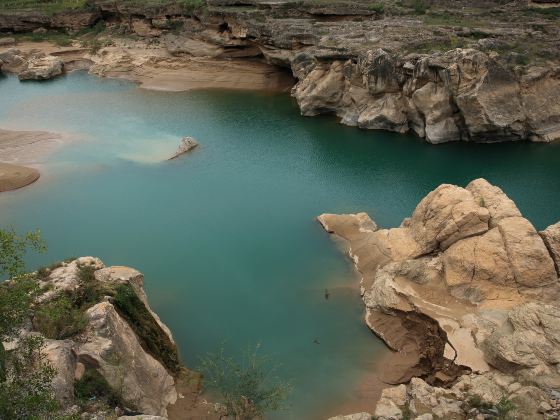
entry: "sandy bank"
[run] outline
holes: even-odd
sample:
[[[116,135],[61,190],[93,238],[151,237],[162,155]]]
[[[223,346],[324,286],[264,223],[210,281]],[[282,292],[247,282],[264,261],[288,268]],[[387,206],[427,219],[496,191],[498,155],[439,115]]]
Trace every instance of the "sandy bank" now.
[[[35,169],[27,167],[2,163],[0,163],[0,192],[2,192],[17,189],[28,185],[36,181],[40,176],[39,172]]]
[[[290,72],[257,60],[248,59],[199,57],[186,55],[174,56],[164,48],[154,48],[142,43],[116,39],[113,46],[106,47],[98,54],[91,54],[88,49],[76,47],[61,47],[49,42],[22,42],[15,46],[24,57],[39,53],[56,56],[64,62],[64,71],[85,70],[102,77],[119,78],[138,83],[144,89],[167,91],[182,91],[210,89],[262,90],[280,92],[289,92],[295,82]],[[10,48],[0,48],[0,54]]]
[[[28,185],[34,182],[41,176],[37,169],[25,166],[21,164],[33,165],[39,162],[55,148],[61,144],[63,140],[63,136],[59,134],[40,131],[22,131],[6,130],[0,129],[0,192],[17,189]]]

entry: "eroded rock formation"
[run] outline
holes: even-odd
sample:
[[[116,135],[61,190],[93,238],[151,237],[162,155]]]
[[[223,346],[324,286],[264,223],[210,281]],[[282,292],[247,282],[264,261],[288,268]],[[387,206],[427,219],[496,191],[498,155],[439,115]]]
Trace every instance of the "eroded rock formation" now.
[[[409,384],[385,390],[374,414],[381,419],[400,419],[407,410],[416,418],[468,418],[474,416],[473,398],[492,405],[505,398],[517,404],[521,418],[540,418],[557,415],[557,395],[549,393],[560,387],[560,281],[555,266],[558,237],[556,224],[539,233],[502,190],[478,178],[465,188],[443,184],[427,195],[418,205],[411,216],[399,228],[381,229],[364,213],[353,215],[322,214],[318,219],[327,231],[347,240],[350,255],[362,277],[361,283],[367,325],[397,353],[408,355],[406,368],[396,372],[395,381]],[[448,383],[446,389],[437,387]]]
[[[519,2],[497,3],[491,6],[493,13],[490,18],[486,9],[469,9],[468,18],[452,2],[433,3],[430,16],[423,18],[400,6],[390,3],[370,7],[365,2],[328,4],[248,1],[240,8],[238,2],[209,0],[203,8],[192,10],[175,3],[157,6],[96,0],[88,13],[71,12],[42,17],[20,13],[0,14],[0,31],[29,31],[39,28],[75,30],[103,22],[109,32],[100,41],[118,39],[121,34],[133,34],[139,38],[136,42],[99,43],[103,48],[86,58],[93,73],[113,77],[126,77],[153,88],[169,89],[173,82],[169,79],[182,80],[181,73],[190,72],[195,83],[182,82],[183,89],[206,87],[211,83],[224,88],[223,78],[238,74],[225,87],[237,86],[241,88],[285,86],[279,82],[267,83],[271,77],[283,79],[279,74],[255,66],[255,60],[290,70],[297,82],[292,91],[303,115],[336,114],[342,123],[363,128],[415,133],[429,142],[467,141],[490,142],[518,140],[553,141],[560,138],[560,79],[557,41],[560,31],[557,21],[541,17]],[[248,71],[230,61],[241,59],[250,64],[252,74],[242,77]],[[446,23],[446,19],[461,22],[464,17],[469,26],[456,26]],[[511,25],[512,20],[523,24]]]

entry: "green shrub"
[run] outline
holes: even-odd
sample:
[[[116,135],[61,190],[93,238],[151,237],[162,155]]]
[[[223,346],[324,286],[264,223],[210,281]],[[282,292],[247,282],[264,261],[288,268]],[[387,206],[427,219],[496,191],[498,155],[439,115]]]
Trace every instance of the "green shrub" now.
[[[492,404],[485,402],[479,395],[475,394],[475,395],[470,396],[467,402],[470,407],[480,409],[488,409],[492,408]]]
[[[513,419],[513,413],[516,409],[516,405],[505,396],[502,397],[496,406],[498,413],[497,418],[500,420],[508,420]]]
[[[79,401],[84,402],[94,399],[100,399],[104,401],[113,408],[123,404],[122,396],[110,386],[106,379],[95,369],[87,369],[81,378],[74,383],[74,392],[75,396]]]
[[[53,414],[59,410],[59,405],[54,396],[51,383],[55,375],[55,371],[45,360],[41,352],[43,341],[41,337],[29,336],[22,339],[16,349],[8,352],[6,356],[8,360],[6,372],[0,383],[0,419],[45,419],[56,418]]]
[[[381,3],[374,3],[370,5],[369,4],[368,8],[373,11],[379,14],[381,14],[383,13],[385,9],[385,5]]]
[[[414,0],[413,5],[414,12],[419,15],[424,15],[429,7],[429,4],[426,3],[425,0]]]
[[[46,337],[52,339],[64,339],[75,335],[83,330],[87,323],[87,319],[83,310],[79,308],[74,307],[69,296],[63,293],[51,301],[42,305],[37,309],[33,318],[34,327]]]
[[[176,347],[155,320],[150,312],[136,294],[129,284],[121,284],[116,287],[115,291],[113,304],[118,313],[125,319],[137,335],[142,346],[148,353],[161,362],[167,369],[173,373],[178,373],[181,367]]]
[[[216,354],[209,354],[202,358],[199,370],[203,375],[204,382],[207,388],[218,392],[226,409],[226,415],[241,419],[262,418],[265,412],[281,409],[291,389],[290,385],[281,381],[273,376],[276,367],[271,364],[268,358],[258,355],[258,344],[254,350],[249,349],[244,353],[242,364],[237,363],[233,358],[225,356],[223,348]]]

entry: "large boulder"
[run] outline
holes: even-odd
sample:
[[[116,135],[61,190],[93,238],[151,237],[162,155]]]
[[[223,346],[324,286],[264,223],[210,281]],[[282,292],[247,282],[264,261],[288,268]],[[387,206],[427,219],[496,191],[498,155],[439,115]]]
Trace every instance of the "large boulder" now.
[[[19,80],[46,80],[61,75],[63,71],[63,63],[60,58],[52,56],[36,56],[29,60],[25,69],[18,74]]]
[[[176,401],[177,395],[173,378],[161,363],[145,351],[142,347],[137,336],[128,324],[119,315],[112,304],[108,302],[102,302],[90,308],[87,312],[89,322],[86,330],[84,342],[76,348],[77,359],[89,369],[97,369],[105,378],[112,387],[122,391],[123,399],[137,407],[142,413],[154,415],[166,416],[167,412],[166,407]]]
[[[560,364],[560,310],[553,306],[537,303],[528,303],[515,308],[508,314],[508,322],[488,337],[484,344],[485,352],[489,363],[506,373],[520,373],[524,375],[525,379],[555,387],[560,387],[560,378],[558,368]]]
[[[502,236],[511,265],[515,279],[518,285],[523,288],[532,288],[558,284],[558,279],[553,261],[542,239],[533,226],[527,219],[520,217],[508,217],[499,221],[497,226]]]
[[[70,340],[46,340],[45,344],[42,351],[50,365],[55,369],[56,373],[52,383],[55,395],[59,402],[64,406],[70,405],[74,399],[74,383],[76,363],[76,356],[73,350],[73,342]]]
[[[490,214],[489,226],[495,227],[500,220],[509,217],[522,217],[521,213],[515,204],[499,187],[492,185],[485,179],[480,178],[471,182],[467,185],[466,189],[471,192],[476,202],[483,207],[487,208]]]
[[[488,210],[477,203],[471,193],[463,188],[447,184],[443,184],[427,195],[417,206],[410,221],[410,228],[413,236],[425,254],[440,248],[444,250],[461,239],[487,232],[490,215]]]
[[[540,236],[541,236],[553,259],[558,273],[560,276],[560,222],[550,226],[543,231],[540,232]]]

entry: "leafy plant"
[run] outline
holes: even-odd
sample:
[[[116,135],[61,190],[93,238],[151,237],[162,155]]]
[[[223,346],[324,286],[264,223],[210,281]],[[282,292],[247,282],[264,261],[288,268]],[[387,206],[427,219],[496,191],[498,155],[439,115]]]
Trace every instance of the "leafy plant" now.
[[[40,306],[35,313],[33,320],[34,327],[46,337],[52,339],[64,339],[75,335],[83,330],[87,323],[87,319],[83,310],[74,307],[69,297],[63,293],[55,298],[55,299]]]
[[[29,249],[39,252],[44,252],[46,249],[46,244],[41,240],[40,231],[30,232],[20,236],[11,228],[9,229],[0,229],[0,278],[6,275],[12,278],[22,274],[25,270],[24,257]]]
[[[43,344],[42,338],[37,336],[28,336],[20,340],[19,346],[14,350],[7,352],[7,368],[5,378],[0,384],[0,419],[32,419],[53,418],[52,413],[58,411],[59,405],[54,396],[51,385],[55,372],[45,359],[41,351]]]
[[[513,418],[513,413],[516,409],[516,405],[505,396],[502,397],[496,406],[498,413],[497,418],[500,420],[509,420]]]
[[[171,341],[168,336],[163,330],[129,284],[122,284],[117,286],[115,290],[113,304],[118,313],[124,318],[134,331],[138,337],[143,348],[154,357],[158,360],[162,362],[164,366],[172,372],[177,373],[181,368],[176,347]]]
[[[268,358],[258,355],[259,345],[254,350],[249,349],[244,353],[242,364],[237,363],[233,358],[225,356],[223,348],[217,353],[207,355],[201,359],[201,365],[199,369],[203,375],[205,385],[210,389],[219,393],[226,410],[226,415],[235,416],[236,419],[250,419],[262,417],[265,412],[282,409],[291,388],[289,384],[285,383],[274,377],[275,367]]]

